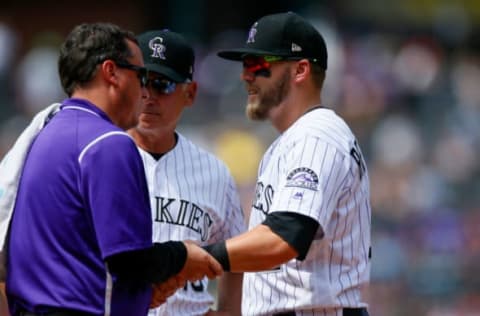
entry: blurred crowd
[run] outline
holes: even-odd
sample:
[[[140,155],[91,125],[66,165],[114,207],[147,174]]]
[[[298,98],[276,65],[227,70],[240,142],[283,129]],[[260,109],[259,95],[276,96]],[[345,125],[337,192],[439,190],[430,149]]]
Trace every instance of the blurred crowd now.
[[[378,7],[358,8],[354,1],[345,1],[348,5],[329,10],[313,1],[300,1],[301,5],[291,9],[310,19],[325,37],[330,55],[322,105],[335,109],[350,124],[357,136],[366,158],[371,180],[373,240],[371,287],[369,291],[371,315],[480,315],[480,275],[477,261],[480,257],[480,163],[480,6],[468,1],[435,1],[428,14],[418,17],[423,23],[402,23],[401,15],[411,9],[413,16],[420,15],[412,1],[404,1],[412,7],[398,12],[393,4],[383,22],[375,19],[379,6],[387,6],[382,1],[371,1]],[[215,31],[208,41],[191,36],[197,53],[195,78],[199,83],[199,96],[194,106],[185,113],[180,131],[222,158],[230,167],[239,187],[245,211],[249,212],[258,162],[264,151],[277,134],[267,123],[252,123],[244,116],[245,90],[239,79],[241,65],[220,59],[215,54],[219,49],[243,44],[250,25],[259,14],[249,13],[243,28],[224,27]],[[23,44],[17,29],[0,18],[0,159],[35,113],[52,102],[64,99],[57,73],[58,44],[66,34],[39,33],[31,47],[19,56]],[[155,28],[153,24],[138,27],[149,28]]]

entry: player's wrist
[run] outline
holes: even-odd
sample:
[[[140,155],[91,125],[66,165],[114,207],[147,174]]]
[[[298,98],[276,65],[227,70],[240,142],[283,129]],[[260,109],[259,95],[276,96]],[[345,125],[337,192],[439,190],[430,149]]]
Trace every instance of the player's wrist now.
[[[229,259],[228,252],[226,248],[226,241],[222,241],[212,244],[201,247],[205,250],[220,263],[224,271],[230,271],[230,264]]]

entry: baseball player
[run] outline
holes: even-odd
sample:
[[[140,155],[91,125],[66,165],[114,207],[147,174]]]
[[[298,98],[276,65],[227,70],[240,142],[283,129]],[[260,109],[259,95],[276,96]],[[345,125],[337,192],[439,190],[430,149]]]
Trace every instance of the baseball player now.
[[[129,132],[137,143],[143,161],[149,189],[152,212],[153,228],[153,241],[160,242],[171,240],[193,240],[203,245],[220,241],[245,231],[245,225],[239,199],[234,182],[226,166],[217,158],[191,142],[176,130],[176,125],[184,109],[192,105],[195,99],[198,84],[193,80],[194,51],[182,35],[168,30],[146,32],[138,36],[145,63],[150,75],[148,87],[149,93],[139,118],[139,124]],[[210,309],[214,301],[207,289],[209,279],[205,278],[197,282],[188,282],[158,308],[150,311],[149,316],[172,315],[215,315]],[[240,315],[241,294],[243,273],[225,273],[218,281],[219,294],[218,312],[227,312],[231,315]]]
[[[247,115],[254,120],[269,120],[281,134],[268,149],[259,165],[257,185],[249,222],[249,231],[234,238],[205,247],[221,263],[225,270],[246,272],[243,285],[242,315],[308,315],[337,316],[368,315],[367,304],[362,298],[362,288],[369,282],[371,212],[369,198],[369,181],[366,166],[356,139],[344,121],[331,110],[322,106],[320,94],[327,66],[327,51],[323,38],[311,24],[295,13],[288,12],[264,16],[254,23],[243,48],[219,52],[220,57],[243,62],[242,78],[248,92]]]

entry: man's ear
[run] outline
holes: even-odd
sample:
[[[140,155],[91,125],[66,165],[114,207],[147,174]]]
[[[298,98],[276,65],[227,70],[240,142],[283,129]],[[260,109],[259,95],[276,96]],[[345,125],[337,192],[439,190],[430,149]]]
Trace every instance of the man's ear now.
[[[101,72],[101,75],[103,79],[109,83],[114,85],[118,84],[117,69],[116,65],[115,64],[112,60],[105,60],[100,66],[98,71]]]
[[[295,70],[294,79],[295,77],[295,82],[299,82],[305,80],[308,76],[310,73],[311,69],[309,61],[307,59],[303,59],[299,61],[298,60]]]
[[[187,106],[189,106],[193,105],[194,102],[196,97],[197,91],[198,86],[196,81],[193,81],[187,85],[187,88],[185,92],[185,97]]]

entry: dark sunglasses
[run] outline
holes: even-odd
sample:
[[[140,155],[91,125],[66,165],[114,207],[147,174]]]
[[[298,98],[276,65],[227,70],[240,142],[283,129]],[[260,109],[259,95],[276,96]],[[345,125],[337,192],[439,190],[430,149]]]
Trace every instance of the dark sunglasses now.
[[[147,85],[151,87],[156,93],[160,94],[169,95],[173,93],[175,91],[177,83],[171,80],[164,77],[155,77],[157,78],[149,79]]]
[[[144,67],[139,66],[131,64],[127,62],[115,62],[118,67],[127,69],[135,71],[137,74],[138,79],[139,77],[141,87],[146,87],[148,83],[149,79],[148,78],[148,70]]]
[[[249,72],[253,73],[255,76],[259,76],[270,77],[271,73],[271,63],[279,61],[285,60],[285,58],[277,56],[262,56],[248,55],[243,58],[243,68]]]

